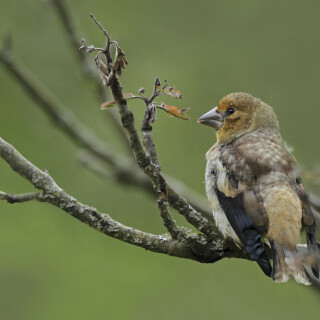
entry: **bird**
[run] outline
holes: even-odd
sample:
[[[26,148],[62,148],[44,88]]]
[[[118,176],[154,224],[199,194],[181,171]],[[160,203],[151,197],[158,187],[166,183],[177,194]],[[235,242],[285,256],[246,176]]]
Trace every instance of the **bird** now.
[[[278,283],[287,282],[292,276],[297,282],[307,285],[311,284],[310,276],[303,265],[301,257],[298,253],[297,248],[302,230],[306,231],[308,253],[315,255],[319,255],[315,232],[316,224],[300,175],[298,164],[280,133],[278,120],[273,108],[258,98],[243,92],[229,93],[219,101],[218,106],[203,115],[198,119],[198,123],[213,127],[216,131],[217,141],[206,153],[207,163],[205,173],[206,193],[212,209],[215,222],[225,238],[232,238],[237,245],[243,247],[251,260],[256,261],[264,273]],[[311,269],[314,276],[319,279],[319,268],[315,262],[311,262]],[[265,247],[270,247],[273,263],[272,267]]]

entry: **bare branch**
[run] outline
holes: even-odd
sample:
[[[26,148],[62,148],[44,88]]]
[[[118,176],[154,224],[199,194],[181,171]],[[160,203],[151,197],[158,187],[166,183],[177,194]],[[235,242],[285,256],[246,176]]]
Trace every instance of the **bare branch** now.
[[[151,161],[150,156],[145,153],[136,129],[134,123],[134,118],[133,114],[128,108],[126,99],[123,98],[122,87],[115,73],[109,78],[109,84],[115,101],[116,101],[121,118],[122,123],[129,137],[131,147],[135,155],[138,164],[143,171],[150,179],[153,183],[156,189],[159,187],[159,181],[162,180],[166,183],[164,177],[159,173],[158,175],[158,167]],[[169,186],[167,186],[168,196],[169,203],[182,215],[186,218],[186,220],[207,236],[209,239],[220,238],[221,234],[214,222],[209,221],[198,212],[183,198]]]
[[[152,196],[156,196],[153,190],[151,181],[142,173],[136,165],[120,166],[114,166],[109,169],[100,161],[89,152],[83,152],[78,156],[78,160],[83,166],[87,168],[94,173],[99,177],[105,179],[111,179],[115,181],[120,184],[125,184],[127,185],[141,188]]]
[[[160,211],[160,216],[161,214],[163,224],[171,235],[172,239],[176,239],[185,244],[192,249],[196,256],[204,258],[203,251],[203,246],[208,247],[206,238],[202,234],[198,234],[194,233],[189,229],[182,227],[178,227],[175,220],[172,217],[169,211],[169,207],[168,198],[165,193],[161,193],[157,202],[158,207]],[[233,252],[234,255],[240,254],[239,258],[244,257],[244,252],[241,252],[241,250],[237,250],[236,249],[237,253]],[[215,243],[214,248],[210,248],[216,253],[218,248]],[[224,250],[224,257],[228,256],[227,255],[227,250]],[[223,242],[228,246],[228,241],[224,240]],[[229,248],[234,247],[234,243],[229,247]]]
[[[0,200],[5,200],[10,204],[27,202],[33,200],[43,201],[42,200],[43,198],[43,194],[41,193],[31,192],[33,193],[17,194],[10,194],[0,191]]]
[[[21,86],[34,100],[41,109],[52,121],[56,125],[70,138],[78,145],[84,147],[97,157],[112,166],[114,172],[121,177],[127,177],[122,181],[133,183],[133,181],[140,187],[144,188],[148,193],[153,193],[152,186],[148,179],[141,173],[137,170],[133,169],[135,164],[120,165],[126,161],[119,159],[115,160],[109,146],[103,142],[86,127],[80,123],[72,113],[61,108],[55,101],[48,92],[43,89],[38,82],[31,77],[31,72],[25,69],[21,64],[17,62],[17,58],[13,61],[11,54],[4,49],[0,53],[0,60],[6,68],[16,79]],[[212,219],[212,214],[207,205],[207,201],[186,186],[180,181],[172,177],[168,177],[175,189],[189,199],[190,204],[205,215],[207,219]]]
[[[48,202],[60,208],[79,220],[89,225],[95,229],[108,235],[129,243],[157,252],[166,253],[171,255],[180,254],[191,257],[194,254],[187,248],[177,242],[173,242],[169,239],[164,237],[145,233],[141,231],[125,226],[114,220],[107,214],[100,213],[94,208],[84,205],[63,191],[55,182],[48,173],[40,170],[26,159],[12,146],[0,138],[0,155],[11,167],[15,171],[25,178],[37,188],[43,191],[43,195],[40,197],[32,196],[30,200],[34,199]]]
[[[60,107],[50,93],[45,90],[31,75],[32,73],[24,68],[6,52],[3,49],[0,53],[0,61],[5,65],[7,70],[11,73],[36,103],[40,107],[56,126],[57,126],[66,134],[78,145],[85,148],[107,163],[113,165],[117,162],[112,153],[107,150],[110,148],[106,143],[101,142],[89,129],[83,126],[73,114]]]
[[[153,190],[151,181],[139,170],[130,170],[129,174],[127,170],[123,170],[123,167],[114,167],[110,170],[100,162],[91,154],[87,152],[83,152],[78,158],[79,162],[99,177],[105,180],[110,178],[117,182],[121,184],[126,184],[130,186],[138,187],[142,189],[154,197],[156,196],[154,190]],[[183,195],[194,208],[210,221],[213,221],[212,211],[209,207],[208,202],[205,198],[194,191],[180,181],[173,177],[165,174],[166,179],[173,187],[179,193]]]
[[[78,59],[80,68],[82,69],[85,80],[90,80],[93,84],[99,98],[99,104],[101,104],[101,101],[107,101],[107,96],[105,88],[102,84],[98,75],[94,70],[95,70],[84,52],[79,50],[79,42],[80,36],[76,31],[75,24],[64,0],[50,0],[56,10],[59,17],[65,30],[65,33],[68,39],[68,41]],[[131,149],[130,149],[126,135],[122,127],[120,120],[118,116],[112,109],[106,116],[107,118],[111,120],[111,123],[131,154]]]
[[[190,188],[185,184],[179,180],[163,172],[163,174],[168,182],[169,182],[169,185],[186,199],[196,211],[201,212],[202,216],[209,220],[210,221],[214,221],[213,218],[212,210],[209,206],[209,204],[206,198],[193,190]]]
[[[146,99],[145,102],[146,105],[144,117],[141,130],[142,130],[143,144],[146,150],[146,154],[150,159],[155,169],[153,174],[154,178],[152,181],[155,187],[155,190],[159,197],[157,202],[164,225],[167,229],[171,235],[173,239],[177,239],[184,242],[194,249],[194,241],[198,241],[198,236],[190,231],[188,231],[188,237],[184,236],[187,234],[182,228],[177,226],[175,221],[172,217],[169,211],[168,192],[165,180],[164,179],[161,174],[161,168],[156,151],[155,145],[151,135],[152,129],[151,123],[155,122],[156,112],[156,105],[150,100]],[[154,92],[152,98],[157,92],[157,88],[160,84],[159,78],[156,78],[154,88]]]
[[[105,233],[107,235],[154,252],[161,253],[182,258],[190,259],[204,263],[213,263],[225,257],[232,257],[249,259],[244,252],[227,239],[220,239],[213,243],[208,242],[205,238],[197,237],[192,249],[181,241],[174,240],[166,236],[149,234],[133,228],[124,225],[114,220],[107,214],[98,212],[96,209],[81,203],[61,189],[47,172],[39,169],[25,158],[10,144],[0,138],[0,155],[11,167],[15,171],[30,182],[35,187],[41,190],[41,193],[32,193],[21,195],[15,195],[16,199],[20,198],[25,201],[32,200],[47,202],[61,209],[77,219],[87,224],[98,231]],[[188,235],[184,235],[188,242],[192,243],[193,239]],[[6,200],[7,194],[2,192],[1,199]],[[300,245],[299,248],[304,255],[304,245]],[[162,210],[162,214],[166,215],[169,213]],[[166,207],[165,203],[160,204],[160,206]],[[173,232],[173,226],[169,226]]]
[[[41,195],[37,196],[33,193],[29,196],[24,196],[20,198],[28,199],[27,198],[49,203],[61,209],[77,219],[87,224],[98,231],[102,232],[107,235],[154,252],[162,253],[173,256],[195,260],[201,262],[214,262],[228,256],[233,255],[246,258],[242,251],[229,245],[226,241],[213,244],[206,242],[203,238],[203,243],[196,250],[192,249],[180,241],[173,240],[166,236],[149,234],[133,228],[124,225],[114,220],[107,214],[98,212],[96,209],[81,203],[61,189],[46,171],[42,171],[25,158],[10,144],[0,138],[0,155],[11,167],[15,171],[30,182],[33,186],[42,191]]]
[[[109,51],[110,50],[109,45],[110,47],[110,41],[111,43],[110,37],[108,33],[103,27],[95,18],[93,14],[90,14],[91,19],[92,18],[95,23],[106,37],[107,38],[106,51]],[[112,61],[111,56],[109,61],[106,61],[111,63]],[[106,53],[107,55],[107,52]]]
[[[79,162],[99,177],[105,180],[108,179],[112,179],[118,183],[141,188],[142,189],[149,194],[154,197],[156,196],[154,190],[153,190],[151,181],[139,170],[131,170],[129,175],[126,170],[121,170],[124,168],[118,167],[114,167],[110,170],[100,162],[91,154],[87,152],[83,152],[78,158]],[[186,198],[190,204],[206,218],[213,221],[213,216],[211,210],[207,204],[207,200],[202,196],[193,191],[180,181],[173,177],[166,174],[166,179],[173,187],[176,190]]]
[[[169,211],[169,204],[167,200],[167,198],[163,193],[159,198],[157,202],[157,203],[163,223],[166,228],[171,235],[173,239],[179,239],[183,238],[183,230],[177,226],[175,221],[172,217]]]
[[[65,33],[68,38],[69,43],[73,49],[74,53],[76,54],[81,66],[83,67],[83,71],[85,72],[86,76],[93,77],[97,77],[93,71],[94,70],[88,60],[87,56],[82,52],[78,50],[79,46],[79,36],[77,35],[75,26],[69,11],[63,0],[50,0],[56,10],[60,19],[65,30]]]
[[[129,136],[131,145],[138,163],[140,167],[146,174],[150,178],[152,182],[155,182],[154,172],[158,170],[150,160],[150,157],[145,154],[135,127],[134,124],[134,117],[132,113],[129,109],[126,101],[123,97],[121,87],[116,77],[112,77],[110,86],[115,99],[118,105],[123,125]],[[200,231],[210,237],[220,235],[220,233],[217,229],[214,223],[211,222],[206,219],[198,212],[183,198],[169,186],[167,186],[169,203],[176,209],[193,225]]]

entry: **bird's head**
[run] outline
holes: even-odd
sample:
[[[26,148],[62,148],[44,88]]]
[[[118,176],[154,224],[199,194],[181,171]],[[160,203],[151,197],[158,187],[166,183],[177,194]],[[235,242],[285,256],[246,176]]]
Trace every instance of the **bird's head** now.
[[[240,92],[241,93],[231,93],[220,100],[218,106],[209,111],[198,119],[198,123],[204,124],[212,127],[217,130],[217,138],[219,142],[228,143],[238,137],[261,128],[268,128],[274,130],[279,130],[279,126],[276,115],[271,107],[265,103],[249,94]]]

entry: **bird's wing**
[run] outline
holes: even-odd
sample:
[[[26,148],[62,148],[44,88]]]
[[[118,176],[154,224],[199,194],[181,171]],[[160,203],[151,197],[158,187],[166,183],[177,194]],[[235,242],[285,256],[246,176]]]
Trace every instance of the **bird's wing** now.
[[[243,203],[242,194],[232,198],[225,196],[225,194],[217,189],[216,190],[216,194],[221,207],[225,213],[228,220],[237,235],[244,246],[246,251],[249,256],[251,260],[257,261],[262,270],[266,275],[270,277],[272,272],[272,268],[269,259],[266,254],[265,249],[261,240],[261,235],[260,231],[256,227],[246,212]]]
[[[301,223],[301,215],[295,213],[299,206],[299,200],[302,208],[302,223],[306,227],[308,248],[319,255],[315,234],[315,223],[308,200],[300,179],[297,163],[278,134],[261,130],[257,131],[238,138],[231,143],[220,147],[215,183],[216,193],[221,207],[224,211],[230,224],[245,247],[252,260],[257,260],[263,271],[267,273],[269,268],[264,251],[262,251],[261,234],[271,232],[277,237],[285,237],[290,248],[290,242],[295,246],[295,239],[299,238]],[[283,226],[275,224],[275,215],[279,214],[283,215],[283,221],[290,220],[290,224]],[[315,277],[320,273],[315,265],[311,267]],[[277,201],[277,210],[275,210],[274,201]],[[282,211],[278,208],[282,204]]]
[[[241,195],[244,208],[254,225],[260,231],[265,233],[268,229],[268,217],[264,206],[260,181],[261,176],[272,179],[276,176],[280,179],[289,180],[285,183],[294,184],[298,176],[297,165],[294,158],[287,149],[279,135],[272,133],[273,132],[258,131],[248,134],[237,139],[232,143],[222,146],[220,153],[220,158],[221,164],[225,169],[217,178],[217,188],[228,197],[233,197]]]
[[[261,239],[261,233],[266,233],[268,230],[268,216],[265,209],[259,183],[257,183],[260,176],[267,175],[273,171],[283,173],[287,171],[291,173],[295,168],[295,161],[289,152],[281,142],[283,141],[278,136],[256,132],[244,136],[237,139],[232,143],[222,146],[220,150],[219,168],[223,170],[217,170],[216,175],[216,192],[220,205],[224,211],[229,222],[244,246],[251,259],[256,260],[264,272],[269,275],[271,274],[271,266],[264,249]]]

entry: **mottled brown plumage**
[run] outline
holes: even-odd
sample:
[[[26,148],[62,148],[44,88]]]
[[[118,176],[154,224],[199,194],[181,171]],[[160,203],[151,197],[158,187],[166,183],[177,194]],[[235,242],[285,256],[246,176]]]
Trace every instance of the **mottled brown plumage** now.
[[[245,93],[232,93],[220,100],[218,106],[200,118],[199,122],[215,127],[217,131],[217,143],[212,146],[207,153],[206,186],[207,195],[213,209],[214,217],[223,234],[232,238],[237,242],[243,245],[252,260],[256,260],[264,272],[278,282],[286,282],[292,275],[298,282],[309,284],[309,278],[296,252],[296,246],[299,242],[302,227],[306,227],[309,249],[318,252],[314,233],[316,225],[300,178],[297,162],[288,149],[279,132],[279,126],[276,115],[271,107],[257,98]],[[261,236],[266,237],[270,242],[273,254],[273,270],[271,275],[271,267],[263,248],[261,241]],[[313,265],[313,272],[317,277],[318,273],[317,267]]]

